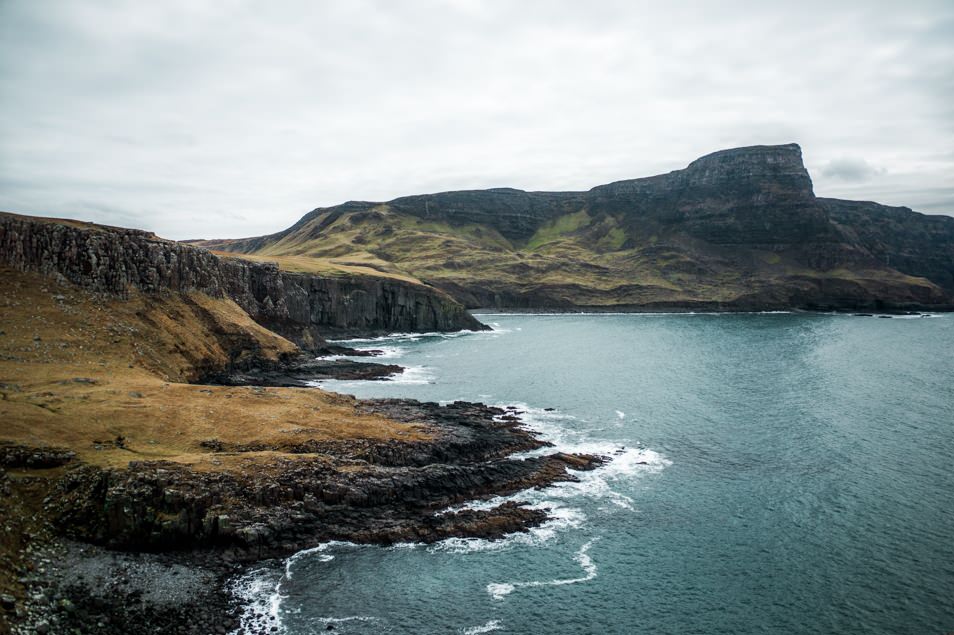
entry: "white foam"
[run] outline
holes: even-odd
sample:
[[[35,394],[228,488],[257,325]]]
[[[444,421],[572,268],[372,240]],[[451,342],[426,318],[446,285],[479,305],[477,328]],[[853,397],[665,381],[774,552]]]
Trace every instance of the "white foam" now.
[[[587,517],[577,508],[561,506],[563,504],[553,501],[544,501],[527,507],[534,509],[548,509],[548,519],[543,524],[531,528],[527,531],[507,534],[498,539],[466,538],[449,538],[428,546],[428,551],[434,553],[438,552],[442,553],[465,554],[502,551],[517,547],[538,546],[553,539],[559,532],[580,527]],[[486,501],[480,501],[456,508],[489,509],[509,500],[518,499],[519,493],[509,497],[499,497]]]
[[[354,546],[353,543],[338,541],[330,541],[322,544],[315,547],[297,552],[285,560],[284,577],[290,580],[293,576],[293,567],[301,558],[314,554],[319,554],[316,558],[322,562],[328,562],[334,559],[333,554],[323,553],[330,549],[335,547]]]
[[[491,583],[486,586],[486,590],[494,600],[501,600],[518,588],[549,586],[561,586],[586,582],[595,579],[598,574],[597,566],[590,557],[588,553],[590,546],[600,538],[594,538],[583,545],[574,555],[574,559],[582,569],[584,573],[582,577],[549,580],[545,581],[512,582],[502,583]]]
[[[461,629],[460,633],[463,635],[477,635],[494,631],[501,629],[500,620],[491,620],[482,625]]]
[[[409,385],[419,385],[432,384],[436,383],[436,378],[431,369],[424,366],[410,366],[405,368],[401,373],[390,376],[385,381],[396,384]]]
[[[452,332],[425,332],[421,333],[411,332],[407,332],[395,333],[382,336],[366,338],[355,338],[339,340],[328,340],[336,344],[351,344],[362,343],[385,342],[389,341],[396,342],[415,342],[425,338],[438,339],[449,339],[479,334],[488,333],[488,331],[461,330]]]
[[[357,350],[375,350],[381,352],[373,356],[374,359],[394,359],[402,357],[407,353],[407,348],[399,346],[382,346],[378,347],[364,348]]]
[[[616,410],[615,412],[619,420],[620,419],[621,420],[625,418],[626,414],[623,412],[619,410]]]
[[[231,583],[230,591],[240,602],[243,607],[243,612],[240,618],[240,626],[232,635],[240,635],[247,633],[267,632],[284,633],[285,629],[281,619],[280,610],[282,599],[280,588],[281,580],[276,571],[262,568],[251,571]],[[271,631],[274,626],[277,630]]]
[[[265,632],[284,633],[286,629],[281,618],[281,605],[285,598],[281,590],[282,583],[293,578],[295,565],[303,558],[310,556],[315,557],[322,562],[334,560],[334,555],[325,552],[332,548],[349,547],[358,547],[353,543],[338,541],[330,541],[312,548],[300,551],[287,558],[284,563],[284,569],[262,568],[253,570],[230,583],[230,591],[240,602],[243,607],[243,613],[240,619],[240,627],[233,634]],[[378,619],[361,617],[349,617],[347,618],[318,618],[319,620],[348,621],[358,619]],[[272,626],[278,630],[271,631]]]
[[[656,451],[638,447],[626,447],[614,442],[588,439],[578,426],[567,425],[574,417],[556,411],[530,407],[525,404],[512,404],[517,410],[508,410],[501,418],[519,411],[525,426],[553,445],[526,452],[512,454],[510,458],[516,460],[560,452],[596,455],[608,458],[607,462],[592,471],[573,471],[576,481],[559,482],[542,489],[527,489],[510,495],[472,501],[444,509],[439,514],[468,510],[488,510],[507,502],[525,503],[531,509],[545,509],[548,514],[548,521],[526,532],[506,535],[502,539],[454,538],[435,543],[429,550],[461,553],[505,550],[518,546],[536,546],[553,539],[560,532],[581,526],[587,518],[582,510],[573,504],[582,498],[606,501],[610,505],[600,509],[606,512],[622,511],[635,511],[633,498],[614,490],[613,485],[620,481],[627,481],[645,474],[657,472],[671,465],[671,461]]]
[[[345,623],[346,622],[356,621],[365,622],[378,621],[380,618],[372,616],[349,616],[345,617],[322,617],[310,618],[316,621],[325,624]]]
[[[339,354],[320,356],[315,358],[324,361],[336,361],[341,360],[358,361],[362,361],[386,359],[396,359],[404,356],[407,352],[407,348],[399,346],[363,346],[361,347],[355,347],[355,350],[362,351],[374,351],[377,353],[371,356],[365,355],[351,355]]]

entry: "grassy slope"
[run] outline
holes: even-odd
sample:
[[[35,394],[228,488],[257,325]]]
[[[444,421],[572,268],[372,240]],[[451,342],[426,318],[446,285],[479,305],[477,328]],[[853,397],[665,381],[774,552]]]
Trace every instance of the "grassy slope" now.
[[[257,325],[234,303],[197,294],[169,294],[160,298],[137,295],[127,301],[95,296],[73,287],[58,287],[45,277],[0,269],[2,283],[0,353],[0,439],[32,446],[59,446],[73,449],[84,462],[119,467],[131,461],[161,459],[191,464],[204,469],[227,469],[238,466],[239,458],[214,454],[201,448],[198,442],[209,439],[248,444],[258,442],[273,446],[313,439],[394,438],[413,439],[421,435],[416,426],[355,413],[353,399],[313,389],[228,387],[189,384],[205,366],[222,365],[229,359],[223,343],[238,341],[273,359],[296,350],[292,344]],[[270,457],[273,453],[242,453],[241,462]],[[125,439],[122,449],[113,443],[118,436]]]
[[[205,471],[273,470],[283,464],[316,455],[284,453],[281,448],[310,440],[395,439],[414,440],[430,437],[420,426],[356,412],[354,399],[313,389],[204,386],[186,383],[228,362],[239,348],[271,361],[298,351],[293,344],[258,325],[232,301],[195,294],[134,295],[128,300],[96,295],[70,285],[59,285],[48,278],[0,267],[0,443],[72,449],[81,462],[119,469],[134,461],[167,460]],[[28,565],[26,548],[49,537],[42,504],[52,483],[70,467],[0,470],[0,528],[0,593],[22,597],[25,591],[18,578]],[[214,453],[199,444],[207,439],[277,448],[268,452]],[[0,611],[0,633],[9,632],[8,615]]]
[[[931,286],[927,281],[886,269],[819,271],[807,268],[785,253],[752,250],[745,253],[745,262],[735,253],[694,241],[682,235],[668,235],[662,228],[628,226],[614,216],[592,217],[585,208],[560,216],[541,226],[527,241],[509,241],[492,228],[476,224],[452,225],[397,213],[384,203],[367,212],[348,212],[318,230],[328,214],[319,215],[294,232],[254,253],[258,257],[286,261],[282,266],[315,267],[347,273],[358,271],[375,275],[407,276],[447,289],[479,289],[494,293],[541,295],[569,304],[588,305],[641,304],[656,302],[677,303],[699,301],[728,302],[746,294],[800,277],[808,279],[849,280],[867,287],[900,285]],[[228,249],[229,240],[209,244]]]

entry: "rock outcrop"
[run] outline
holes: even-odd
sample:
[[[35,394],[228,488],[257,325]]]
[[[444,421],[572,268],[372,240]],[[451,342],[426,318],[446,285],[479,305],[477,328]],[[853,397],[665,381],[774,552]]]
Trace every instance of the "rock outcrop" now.
[[[605,458],[557,453],[533,458],[509,459],[509,454],[547,446],[522,427],[517,412],[462,401],[444,406],[407,400],[371,400],[363,403],[366,411],[421,423],[436,434],[433,442],[359,441],[301,447],[302,458],[283,457],[273,463],[247,467],[240,472],[203,472],[170,462],[136,462],[121,470],[84,466],[68,472],[58,483],[47,507],[60,529],[73,537],[116,548],[148,551],[208,547],[233,550],[239,556],[253,559],[275,555],[283,555],[332,539],[371,543],[430,542],[450,537],[497,536],[538,524],[547,518],[545,512],[509,503],[484,511],[434,512],[467,500],[497,496],[576,477],[566,470],[588,470],[600,466]],[[262,452],[271,448],[222,446],[216,452]],[[214,440],[204,446],[215,449]]]
[[[81,223],[34,218],[2,213],[0,217],[0,263],[53,276],[95,291],[124,296],[133,288],[149,294],[170,291],[198,291],[214,297],[230,297],[259,323],[310,351],[322,347],[325,335],[374,334],[398,331],[448,331],[485,328],[448,295],[425,286],[386,278],[360,277],[331,277],[283,271],[273,263],[220,257],[205,249],[159,238],[149,232]]]

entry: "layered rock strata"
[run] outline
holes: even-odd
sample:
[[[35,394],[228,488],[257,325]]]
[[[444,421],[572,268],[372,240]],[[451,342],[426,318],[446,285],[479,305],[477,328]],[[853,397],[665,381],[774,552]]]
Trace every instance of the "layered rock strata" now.
[[[327,335],[372,334],[400,331],[448,331],[485,328],[460,305],[441,292],[428,287],[399,280],[365,277],[330,277],[283,271],[273,263],[219,257],[208,250],[159,238],[144,231],[0,214],[0,262],[24,271],[36,271],[92,290],[125,297],[132,288],[149,294],[165,291],[197,291],[215,297],[229,297],[245,310],[254,320],[310,351],[322,348]]]

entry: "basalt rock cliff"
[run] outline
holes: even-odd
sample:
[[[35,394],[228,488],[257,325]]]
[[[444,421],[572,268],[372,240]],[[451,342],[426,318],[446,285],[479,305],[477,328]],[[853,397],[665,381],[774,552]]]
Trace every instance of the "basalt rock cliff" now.
[[[583,192],[529,192],[505,188],[403,197],[385,203],[357,202],[313,210],[289,229],[269,236],[237,240],[202,241],[206,246],[239,253],[308,256],[333,263],[360,259],[374,263],[378,269],[415,276],[470,306],[535,307],[691,308],[729,310],[806,309],[950,308],[954,303],[954,217],[921,215],[906,209],[816,197],[797,144],[730,149],[710,154],[668,174],[611,183]]]
[[[205,249],[163,239],[144,231],[0,213],[0,263],[48,275],[92,290],[125,297],[132,288],[150,294],[166,291],[197,291],[213,297],[230,297],[257,322],[310,351],[323,347],[324,337],[354,334],[371,334],[399,331],[447,331],[485,328],[460,305],[440,291],[402,280],[365,276],[330,276],[284,271],[273,263],[218,256]]]

